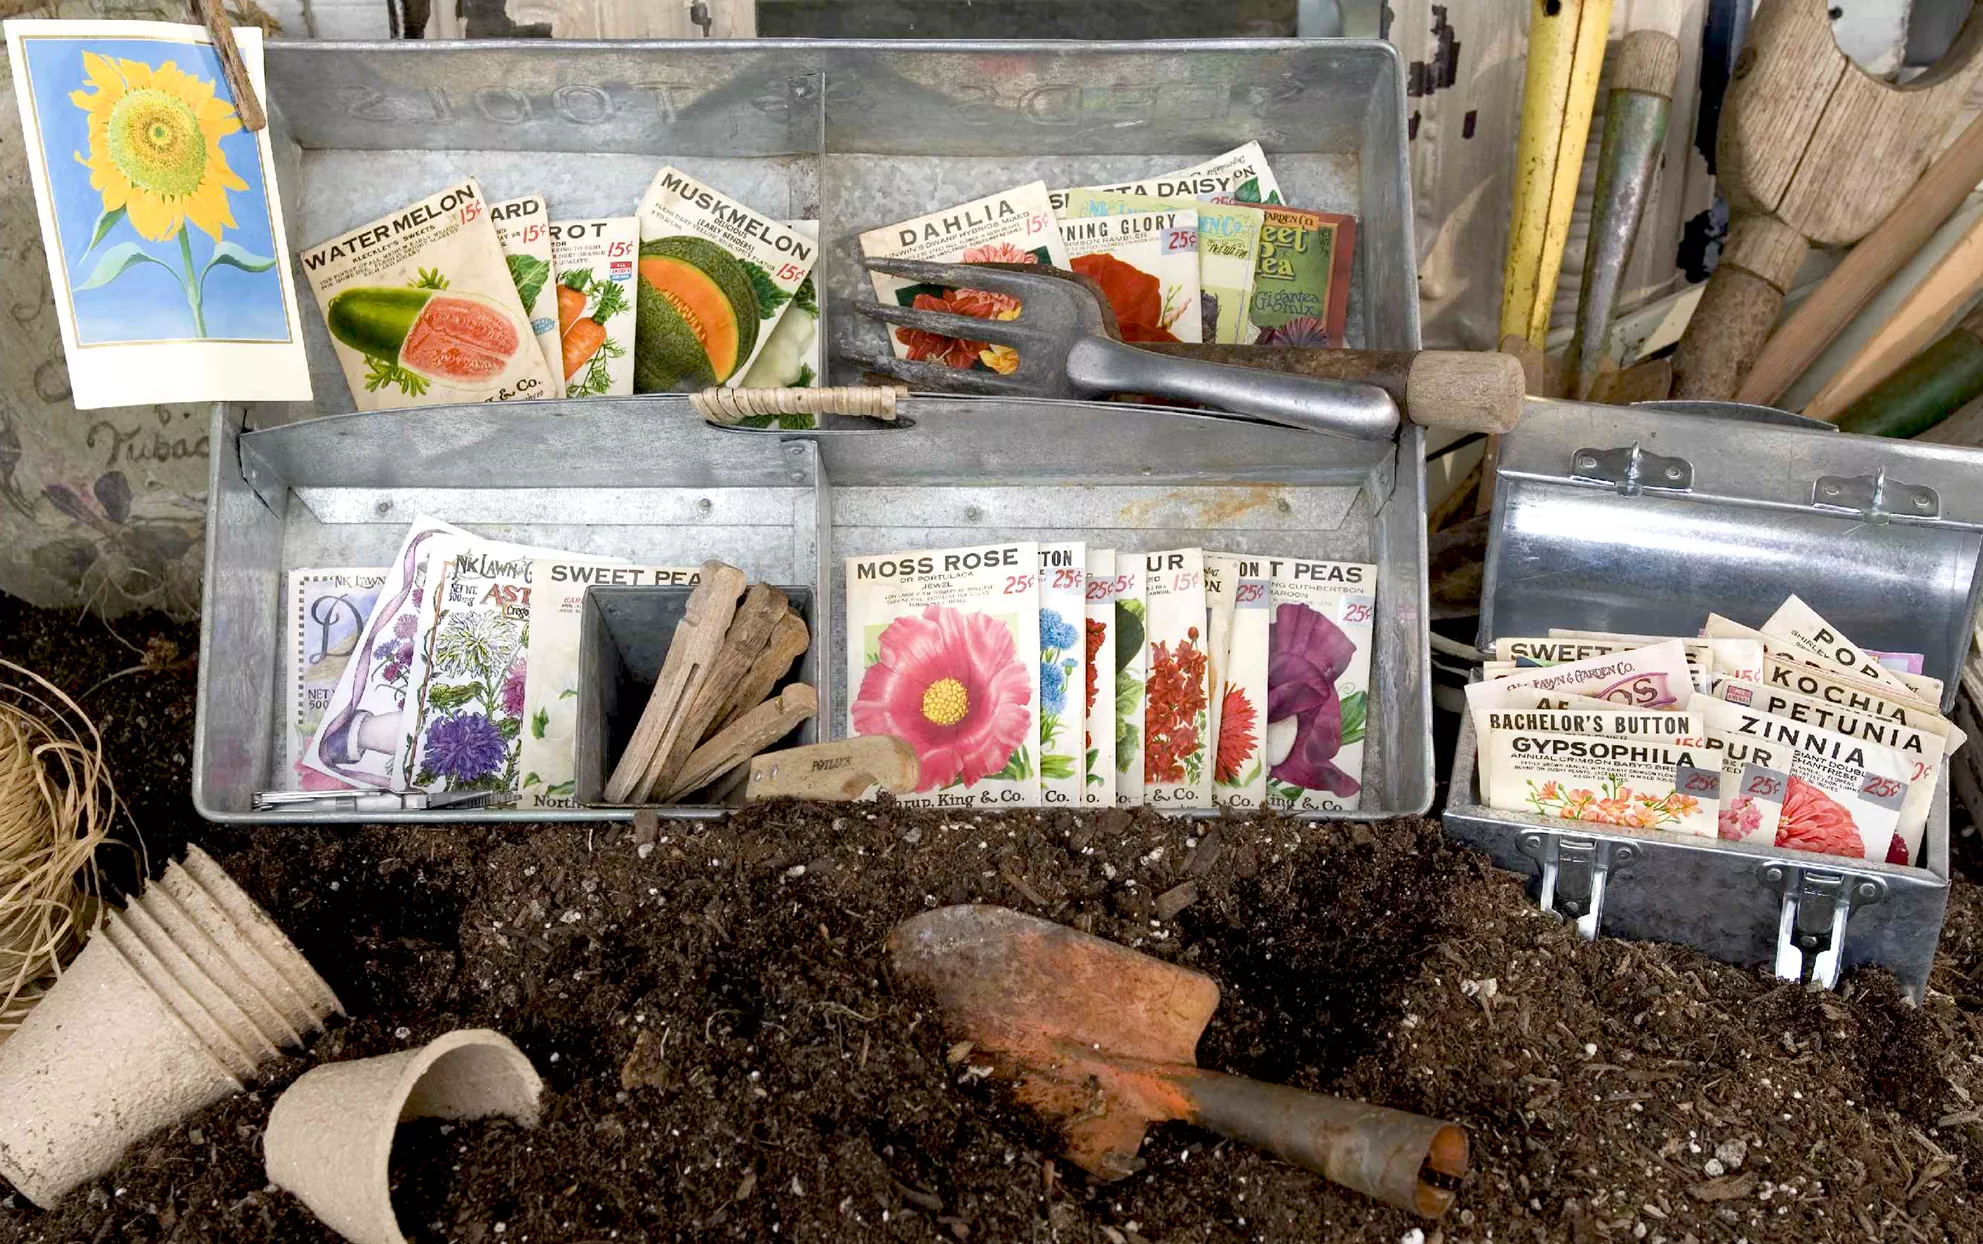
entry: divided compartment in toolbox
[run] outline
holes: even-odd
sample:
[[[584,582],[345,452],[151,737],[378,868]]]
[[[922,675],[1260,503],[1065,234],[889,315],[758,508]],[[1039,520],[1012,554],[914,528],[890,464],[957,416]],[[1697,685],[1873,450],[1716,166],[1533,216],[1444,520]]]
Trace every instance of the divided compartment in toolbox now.
[[[1944,680],[1953,699],[1978,597],[1983,505],[1974,485],[1983,456],[1961,449],[1702,413],[1532,401],[1520,430],[1504,438],[1482,597],[1479,645],[1488,650],[1497,636],[1545,635],[1550,627],[1646,634],[1695,635],[1710,610],[1755,627],[1794,592],[1855,641],[1875,649],[1924,653],[1924,672]],[[1949,879],[1948,774],[1944,769],[1926,829],[1920,866],[1900,866],[1654,831],[1617,830],[1481,806],[1476,797],[1476,736],[1464,718],[1444,818],[1448,833],[1488,851],[1501,866],[1540,876],[1587,920],[1594,904],[1604,934],[1690,944],[1722,960],[1792,970],[1833,946],[1833,929],[1845,932],[1837,966],[1884,965],[1918,998],[1925,987],[1946,908]]]

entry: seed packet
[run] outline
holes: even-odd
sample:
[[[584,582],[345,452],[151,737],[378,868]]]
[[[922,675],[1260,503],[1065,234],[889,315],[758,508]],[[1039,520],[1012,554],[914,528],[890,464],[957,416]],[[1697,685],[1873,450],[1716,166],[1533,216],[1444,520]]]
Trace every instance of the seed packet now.
[[[1114,603],[1116,658],[1115,689],[1115,801],[1118,806],[1137,806],[1145,802],[1144,708],[1148,673],[1148,614],[1144,554],[1117,551]]]
[[[1253,286],[1246,317],[1253,344],[1334,347],[1345,346],[1345,327],[1354,256],[1355,217],[1347,215],[1276,206],[1264,208]]]
[[[1477,736],[1484,736],[1486,711],[1508,707],[1508,696],[1519,688],[1583,695],[1636,709],[1685,709],[1694,692],[1682,642],[1676,639],[1621,653],[1605,654],[1555,666],[1516,671],[1508,677],[1471,684],[1466,689],[1467,704]]]
[[[762,351],[745,375],[742,388],[795,388],[818,387],[824,370],[821,339],[818,331],[819,309],[814,275],[809,274],[795,291],[791,304],[779,319]],[[778,416],[764,415],[741,420],[740,426],[768,426],[775,418],[781,427],[804,429],[816,426],[815,416]],[[819,237],[818,220],[787,220],[785,225],[816,243]]]
[[[1698,714],[1633,711],[1606,705],[1600,708],[1538,709],[1503,708],[1486,714],[1487,730],[1544,734],[1668,740],[1706,747],[1706,728]],[[1479,750],[1483,789],[1488,783],[1488,769],[1494,757],[1484,745]]]
[[[1211,788],[1207,602],[1201,549],[1192,548],[1148,553],[1144,559],[1147,633],[1144,646],[1147,663],[1143,719],[1144,775],[1143,803],[1164,809],[1212,807]]]
[[[1608,650],[1621,651],[1678,638],[1688,647],[1690,661],[1716,675],[1741,678],[1755,678],[1760,676],[1765,647],[1762,640],[1734,637],[1645,635],[1606,633],[1550,628],[1548,639],[1584,641],[1622,645]],[[1525,640],[1497,641],[1497,649],[1501,643],[1530,643],[1539,641]],[[1598,655],[1591,651],[1582,655]]]
[[[1268,698],[1272,580],[1245,574],[1236,569],[1232,572],[1234,605],[1216,702],[1219,712],[1215,733],[1214,800],[1218,805],[1248,808],[1265,806],[1267,790],[1267,763],[1265,753],[1265,708]]]
[[[1240,205],[1223,205],[1183,198],[1160,199],[1084,189],[1069,190],[1059,214],[1063,223],[1082,217],[1152,211],[1195,205],[1198,218],[1197,244],[1200,318],[1200,341],[1227,344],[1245,344],[1251,342],[1246,313],[1253,286],[1263,215],[1258,208]]]
[[[353,656],[388,573],[385,568],[320,568],[288,571],[283,626],[288,657],[289,693],[287,704],[285,770],[278,780],[283,789],[319,790],[345,788],[349,785],[300,764],[347,664]]]
[[[1517,687],[1506,693],[1498,707],[1510,711],[1532,710],[1599,709],[1617,710],[1622,706],[1611,701],[1583,695],[1545,691],[1532,687]]]
[[[901,799],[910,805],[948,807],[1039,806],[1040,632],[1039,547],[1032,541],[848,558],[846,610],[850,734],[898,736],[917,754],[922,775],[916,792]]]
[[[1700,697],[1692,707],[1702,715],[1711,739],[1724,745],[1737,740],[1766,750],[1771,746],[1788,751],[1788,762],[1772,765],[1788,777],[1772,842],[1779,847],[1906,864],[1914,847],[1898,831],[1911,765],[1895,750],[1710,697]],[[1738,794],[1729,804],[1723,835],[1748,841],[1760,839],[1765,828],[1761,821],[1750,823],[1752,807]]]
[[[520,807],[575,808],[575,742],[580,678],[579,657],[584,593],[590,586],[694,586],[699,580],[699,568],[615,565],[559,557],[533,559],[530,569],[531,592],[525,654],[523,721],[518,758]]]
[[[1082,802],[1088,806],[1113,807],[1115,802],[1115,727],[1116,679],[1118,660],[1115,611],[1118,557],[1115,550],[1091,548],[1087,550],[1085,620],[1086,689],[1084,726],[1086,775]]]
[[[1044,182],[1037,181],[911,220],[863,233],[858,239],[864,257],[897,258],[945,263],[1006,263],[1041,264],[1067,269],[1070,263]],[[879,302],[995,320],[1014,318],[1020,308],[1017,298],[987,291],[919,284],[872,272],[871,279]],[[929,361],[959,369],[980,369],[1009,374],[1018,367],[1018,357],[1013,348],[899,327],[890,331],[895,356],[914,361]]]
[[[663,167],[648,188],[639,209],[640,251],[637,270],[634,388],[640,393],[695,391],[719,385],[735,387],[746,374],[817,259],[818,245],[813,238],[756,212],[672,167]]]
[[[1215,768],[1222,706],[1221,693],[1229,649],[1236,598],[1238,570],[1242,559],[1234,555],[1204,549],[1202,556],[1206,603],[1206,636],[1208,704],[1209,716],[1207,736],[1211,743]]]
[[[1763,634],[1841,668],[1857,677],[1911,695],[1914,691],[1896,675],[1830,625],[1807,604],[1794,594],[1789,596],[1760,628]]]
[[[1261,564],[1272,584],[1265,744],[1269,769],[1267,792],[1269,806],[1291,811],[1349,811],[1360,806],[1368,700],[1367,690],[1374,629],[1376,567],[1368,564],[1269,558]]]
[[[1492,759],[1485,778],[1487,807],[1628,829],[1652,829],[1711,838],[1716,836],[1721,772],[1718,755],[1709,749],[1667,740],[1562,735],[1518,730],[1494,730],[1483,736],[1483,754]]]
[[[560,325],[554,298],[549,297],[553,271],[551,227],[544,197],[530,196],[492,204],[489,211],[521,304],[555,380],[561,373],[559,341]]]
[[[634,391],[634,352],[636,344],[635,275],[640,233],[636,217],[613,218],[553,222],[550,227],[555,271],[555,325],[559,343],[555,356],[556,378],[567,398],[628,395]]]
[[[1123,340],[1131,342],[1202,342],[1202,323],[1199,300],[1198,214],[1194,206],[1150,212],[1062,219],[1059,228],[1072,270],[1095,281],[1105,294]]]
[[[1279,204],[1283,202],[1277,182],[1257,141],[1250,141],[1237,148],[1214,157],[1198,165],[1149,178],[1105,186],[1083,188],[1099,193],[1115,193],[1159,198],[1192,197],[1207,201],[1223,197],[1238,203]],[[1057,213],[1074,191],[1053,191],[1052,206]]]
[[[470,178],[360,228],[303,251],[300,259],[317,297],[356,406],[360,411],[451,403],[508,401],[544,397],[554,392],[550,369],[524,310],[479,184]]]
[[[1042,802],[1049,806],[1070,806],[1080,804],[1086,781],[1085,736],[1086,640],[1086,546],[1083,542],[1039,544],[1040,650],[1040,765]]]

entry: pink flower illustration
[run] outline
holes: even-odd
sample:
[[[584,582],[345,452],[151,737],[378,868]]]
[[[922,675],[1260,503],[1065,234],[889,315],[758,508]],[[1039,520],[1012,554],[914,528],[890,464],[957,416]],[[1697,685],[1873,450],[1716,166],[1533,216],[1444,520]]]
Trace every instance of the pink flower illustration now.
[[[1718,812],[1718,837],[1722,840],[1741,841],[1760,828],[1761,814],[1752,796],[1743,795],[1734,797],[1722,805]]]
[[[518,718],[523,714],[525,701],[526,661],[520,657],[511,667],[502,685],[500,693],[501,708],[505,715]]]
[[[1836,855],[1863,857],[1864,851],[1861,835],[1849,811],[1818,788],[1798,778],[1791,777],[1776,836],[1776,846]]]
[[[1014,750],[1026,739],[1031,721],[1031,686],[1027,665],[1019,659],[1009,627],[989,616],[931,604],[919,614],[899,618],[882,630],[877,643],[879,660],[866,670],[850,715],[855,733],[899,736],[916,752],[921,766],[919,792],[962,780],[967,787],[1005,768]]]

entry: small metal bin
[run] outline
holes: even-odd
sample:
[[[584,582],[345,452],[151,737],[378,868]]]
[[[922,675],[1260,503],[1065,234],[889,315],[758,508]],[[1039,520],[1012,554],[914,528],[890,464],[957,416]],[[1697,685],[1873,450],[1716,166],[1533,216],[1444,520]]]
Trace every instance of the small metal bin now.
[[[1694,635],[1710,610],[1755,626],[1793,592],[1859,642],[1876,649],[1924,653],[1924,672],[1946,681],[1945,712],[1952,704],[1978,598],[1983,532],[1983,453],[1944,446],[1841,434],[1805,426],[1668,410],[1533,402],[1520,430],[1504,439],[1483,590],[1479,645],[1488,649],[1496,636],[1543,635],[1550,626],[1649,634]],[[1485,807],[1476,802],[1476,740],[1469,720],[1462,727],[1444,820],[1449,834],[1489,852],[1500,866],[1537,875],[1542,905],[1578,920],[1585,933],[1686,943],[1727,962],[1774,966],[1780,976],[1834,984],[1842,967],[1883,964],[1918,998],[1925,988],[1947,905],[1949,874],[1947,771],[1936,793],[1919,866],[1896,866],[1660,832],[1611,830]]]

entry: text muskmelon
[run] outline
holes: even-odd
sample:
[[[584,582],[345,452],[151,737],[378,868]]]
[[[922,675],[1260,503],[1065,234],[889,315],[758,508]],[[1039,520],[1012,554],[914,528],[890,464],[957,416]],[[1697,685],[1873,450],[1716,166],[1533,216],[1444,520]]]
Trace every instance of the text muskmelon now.
[[[759,329],[759,302],[748,272],[736,258],[712,242],[692,236],[670,236],[642,244],[637,269],[634,388],[637,393],[699,390],[726,382],[753,353]]]

